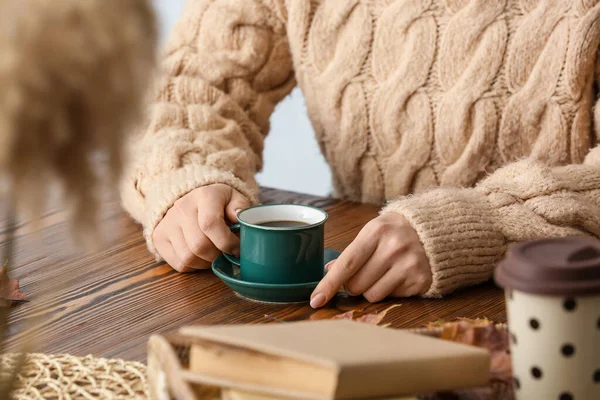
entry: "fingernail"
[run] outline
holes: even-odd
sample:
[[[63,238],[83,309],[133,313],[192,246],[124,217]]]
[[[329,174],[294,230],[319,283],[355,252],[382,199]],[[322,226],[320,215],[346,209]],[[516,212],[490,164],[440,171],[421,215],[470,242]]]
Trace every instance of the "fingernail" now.
[[[331,267],[334,262],[335,261],[332,261],[328,262],[325,266],[325,270],[329,271]]]
[[[311,307],[316,309],[317,308],[321,307],[325,304],[326,298],[324,294],[323,293],[319,293],[313,297],[310,302]]]
[[[240,208],[241,209],[236,209],[235,212],[236,215],[240,213],[240,212],[244,210]]]

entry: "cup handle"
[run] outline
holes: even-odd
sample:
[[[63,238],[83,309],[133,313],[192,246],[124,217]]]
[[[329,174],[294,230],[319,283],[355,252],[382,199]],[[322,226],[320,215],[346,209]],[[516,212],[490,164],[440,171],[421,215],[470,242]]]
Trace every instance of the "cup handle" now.
[[[232,255],[231,254],[223,253],[223,255],[227,260],[233,264],[240,266],[240,260],[239,258]],[[241,230],[240,229],[240,224],[234,224],[230,226],[230,230],[233,232]]]

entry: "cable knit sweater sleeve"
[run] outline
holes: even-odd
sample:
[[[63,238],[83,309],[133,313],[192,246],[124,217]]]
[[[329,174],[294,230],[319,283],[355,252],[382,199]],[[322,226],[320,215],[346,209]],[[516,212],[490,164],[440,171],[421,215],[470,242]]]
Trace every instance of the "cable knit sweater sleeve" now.
[[[509,243],[551,236],[574,236],[587,235],[600,236],[600,145],[590,152],[583,164],[551,168],[533,160],[524,160],[507,166],[497,171],[473,189],[438,189],[419,195],[403,198],[390,203],[382,212],[397,212],[403,214],[417,231],[428,255],[433,272],[433,283],[426,296],[437,297],[461,287],[483,282],[491,278],[495,263],[504,255]]]
[[[295,85],[292,62],[285,30],[285,9],[274,0],[189,0],[167,46],[162,75],[158,82],[147,128],[136,137],[132,146],[132,162],[122,185],[122,197],[124,206],[134,218],[143,224],[149,249],[154,252],[151,236],[156,226],[177,199],[196,188],[215,183],[224,183],[238,190],[253,202],[257,201],[257,186],[254,175],[261,168],[263,141],[269,129],[269,118],[276,104],[292,90]]]

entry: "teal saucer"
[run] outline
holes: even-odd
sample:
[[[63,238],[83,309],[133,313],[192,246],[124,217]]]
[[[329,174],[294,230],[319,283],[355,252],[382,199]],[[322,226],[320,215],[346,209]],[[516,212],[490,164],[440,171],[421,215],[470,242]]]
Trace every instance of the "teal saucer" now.
[[[213,262],[212,267],[213,272],[230,288],[243,298],[255,301],[271,303],[297,303],[309,301],[312,292],[319,282],[315,282],[296,284],[268,284],[249,282],[240,279],[240,269],[231,263],[222,255]],[[338,258],[340,254],[338,251],[326,248],[324,252],[324,266],[329,262]]]

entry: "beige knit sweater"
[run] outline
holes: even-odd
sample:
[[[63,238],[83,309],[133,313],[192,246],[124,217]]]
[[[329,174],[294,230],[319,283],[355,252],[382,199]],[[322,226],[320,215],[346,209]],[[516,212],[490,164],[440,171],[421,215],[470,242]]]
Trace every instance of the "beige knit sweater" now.
[[[338,197],[379,204],[390,201],[382,212],[400,212],[413,224],[426,250],[433,270],[433,284],[427,295],[436,296],[490,279],[495,261],[502,257],[509,243],[543,236],[600,235],[600,148],[593,149],[599,129],[593,127],[600,35],[600,0],[190,0],[169,44],[149,125],[134,142],[134,161],[123,185],[124,206],[144,227],[150,250],[154,251],[150,235],[175,200],[199,186],[225,182],[255,202],[258,189],[253,175],[261,169],[263,144],[274,107],[298,84],[305,95],[307,109],[323,152],[332,168]]]

